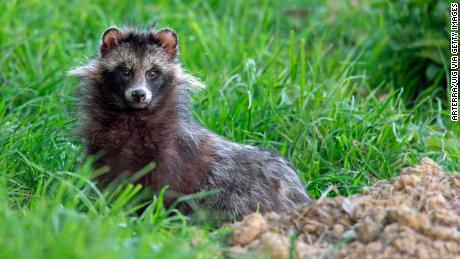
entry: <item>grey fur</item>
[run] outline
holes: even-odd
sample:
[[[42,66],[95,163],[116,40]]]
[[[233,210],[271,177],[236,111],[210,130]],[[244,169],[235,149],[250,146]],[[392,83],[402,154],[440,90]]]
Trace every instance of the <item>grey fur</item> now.
[[[295,207],[298,204],[309,200],[304,188],[297,175],[286,161],[280,157],[268,151],[251,146],[233,143],[214,135],[213,138],[213,144],[216,150],[216,160],[212,166],[212,174],[210,177],[210,184],[209,188],[214,188],[222,191],[215,198],[213,206],[218,211],[220,210],[233,213],[237,219],[241,219],[241,217],[257,210],[264,212],[272,211],[283,212]]]

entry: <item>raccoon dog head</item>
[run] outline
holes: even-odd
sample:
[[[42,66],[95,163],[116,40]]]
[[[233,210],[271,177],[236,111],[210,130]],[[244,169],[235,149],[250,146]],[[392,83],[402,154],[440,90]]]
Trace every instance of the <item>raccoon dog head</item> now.
[[[178,38],[175,32],[169,29],[164,29],[157,32],[152,30],[142,31],[127,29],[110,28],[103,33],[100,48],[100,55],[88,64],[71,71],[71,74],[79,76],[89,82],[89,86],[97,89],[91,89],[92,93],[96,92],[98,103],[103,103],[108,107],[118,110],[140,110],[151,109],[156,106],[164,94],[173,87],[184,85],[202,87],[203,85],[195,78],[185,73],[182,69],[177,59],[178,49]]]

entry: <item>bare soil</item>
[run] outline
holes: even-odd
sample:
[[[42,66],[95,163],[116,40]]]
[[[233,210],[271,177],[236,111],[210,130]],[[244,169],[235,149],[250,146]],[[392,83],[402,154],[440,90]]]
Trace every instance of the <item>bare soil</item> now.
[[[227,240],[230,246],[227,257],[252,257],[256,256],[278,258],[396,258],[460,258],[460,173],[446,174],[440,166],[428,158],[423,158],[417,167],[403,169],[400,175],[389,180],[380,181],[371,187],[365,188],[361,194],[349,197],[339,197],[328,199],[321,199],[299,207],[291,212],[281,215],[274,213],[249,215],[243,221],[233,224],[234,229]]]

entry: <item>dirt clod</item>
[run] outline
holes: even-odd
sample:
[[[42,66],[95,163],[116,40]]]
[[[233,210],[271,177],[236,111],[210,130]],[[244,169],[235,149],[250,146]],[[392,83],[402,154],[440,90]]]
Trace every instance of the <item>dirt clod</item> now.
[[[279,215],[272,213],[266,215],[252,214],[242,221],[234,224],[234,230],[229,238],[230,251],[238,250],[238,255],[249,253],[267,253],[273,258],[289,258],[292,254],[299,258],[372,258],[376,257],[391,258],[437,258],[441,256],[447,258],[455,258],[460,256],[460,173],[446,174],[439,165],[425,157],[416,167],[403,169],[401,175],[389,180],[380,181],[370,187],[365,188],[361,194],[346,198],[340,197],[319,200],[299,207],[288,213]]]
[[[267,224],[265,219],[262,215],[254,213],[248,216],[242,221],[238,223],[236,230],[232,232],[229,238],[229,243],[232,245],[245,245],[256,238],[259,235],[267,230]]]

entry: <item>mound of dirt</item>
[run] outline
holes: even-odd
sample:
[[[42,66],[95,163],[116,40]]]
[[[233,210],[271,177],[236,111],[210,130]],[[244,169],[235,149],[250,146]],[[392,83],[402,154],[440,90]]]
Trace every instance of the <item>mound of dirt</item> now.
[[[401,175],[389,180],[379,181],[374,186],[365,188],[361,194],[355,196],[318,200],[298,208],[289,213],[281,215],[270,213],[265,215],[255,214],[247,216],[244,220],[233,225],[234,229],[227,240],[230,246],[227,255],[231,257],[244,255],[249,256],[256,254],[268,255],[273,258],[288,258],[293,255],[299,258],[373,258],[377,257],[394,258],[456,258],[460,256],[460,173],[445,174],[440,165],[425,157],[417,167],[402,169]]]

